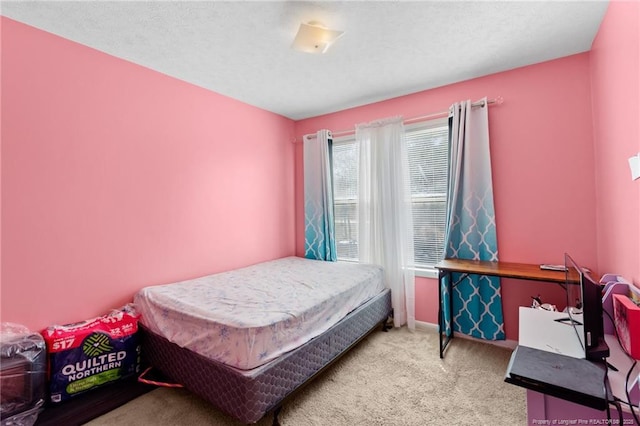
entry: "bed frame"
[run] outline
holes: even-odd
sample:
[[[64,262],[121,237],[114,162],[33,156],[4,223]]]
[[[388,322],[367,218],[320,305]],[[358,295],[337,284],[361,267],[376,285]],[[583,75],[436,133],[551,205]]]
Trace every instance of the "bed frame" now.
[[[296,390],[300,388],[315,377],[381,324],[386,331],[386,322],[391,314],[391,298],[389,288],[357,308],[335,325],[314,339],[270,362],[266,368],[258,369],[258,373],[251,376],[243,375],[236,370],[181,347],[154,333],[140,323],[142,342],[142,354],[149,363],[175,382],[183,384],[185,388],[208,401],[221,411],[246,424],[255,423],[271,411],[274,415],[274,425],[279,424],[278,415],[284,401]]]

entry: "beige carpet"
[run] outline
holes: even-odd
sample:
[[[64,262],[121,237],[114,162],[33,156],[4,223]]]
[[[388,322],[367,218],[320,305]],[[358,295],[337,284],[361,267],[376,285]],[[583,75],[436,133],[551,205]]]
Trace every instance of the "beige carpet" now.
[[[375,331],[322,375],[306,387],[284,406],[279,417],[281,424],[301,426],[312,425],[493,425],[526,425],[525,389],[503,382],[511,350],[462,338],[452,340],[443,361],[438,357],[438,338],[436,332],[417,331],[411,334],[405,327],[387,332]],[[217,411],[206,402],[183,389],[159,388],[89,423],[90,426],[143,425],[239,425],[235,421]],[[266,416],[257,425],[271,425],[272,417]]]

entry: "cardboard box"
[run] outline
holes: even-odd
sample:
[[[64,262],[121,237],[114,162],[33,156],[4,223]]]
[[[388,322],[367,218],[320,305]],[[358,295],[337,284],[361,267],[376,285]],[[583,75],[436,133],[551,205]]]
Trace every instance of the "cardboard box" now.
[[[640,359],[640,307],[635,304],[626,294],[613,294],[614,319],[616,330],[621,343],[625,351],[635,359]]]

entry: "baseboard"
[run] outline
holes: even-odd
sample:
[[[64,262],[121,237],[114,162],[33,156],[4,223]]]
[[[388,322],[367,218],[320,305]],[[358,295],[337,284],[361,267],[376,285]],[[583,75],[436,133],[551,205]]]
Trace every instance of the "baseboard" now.
[[[438,325],[433,323],[425,322],[421,321],[417,321],[416,320],[415,325],[416,330],[421,331],[425,331],[437,333],[438,331]]]
[[[518,342],[514,340],[486,340],[477,338],[456,332],[454,332],[454,338],[462,338],[477,341],[479,342],[493,344],[493,345],[510,349],[515,349],[518,344]],[[437,333],[439,328],[437,324],[426,322],[420,321],[416,321],[416,330],[421,331]]]

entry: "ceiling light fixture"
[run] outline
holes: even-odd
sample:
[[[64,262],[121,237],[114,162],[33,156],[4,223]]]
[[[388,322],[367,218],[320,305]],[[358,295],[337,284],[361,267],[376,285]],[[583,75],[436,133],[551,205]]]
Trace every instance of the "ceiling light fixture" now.
[[[307,24],[303,23],[301,24],[291,47],[296,50],[309,53],[316,53],[320,54],[325,53],[330,46],[345,33],[342,31],[332,30],[325,27],[318,22],[312,21]]]

